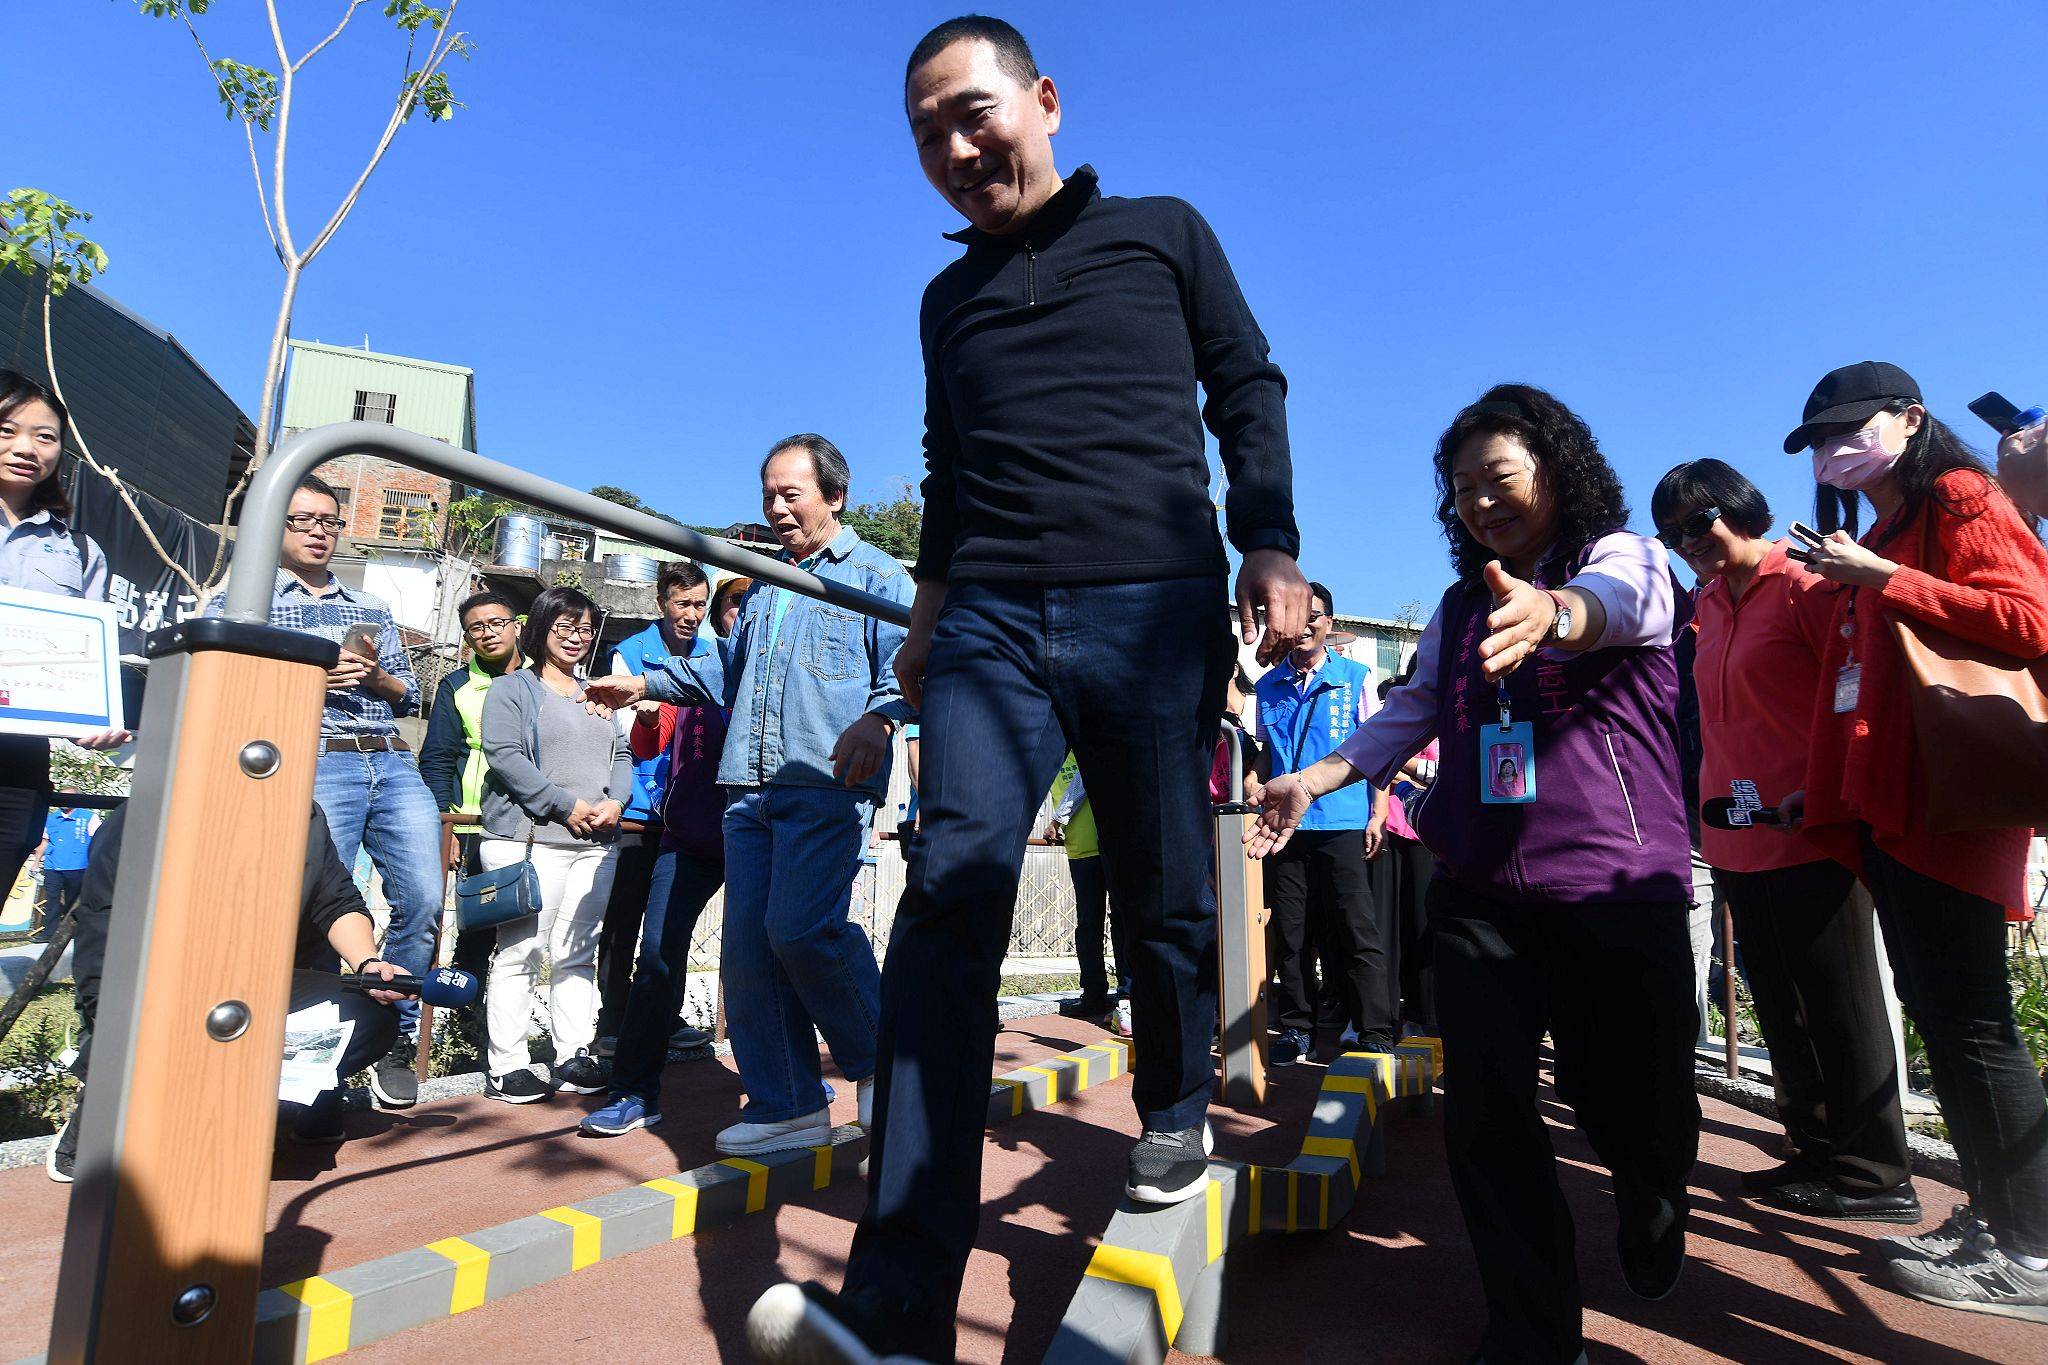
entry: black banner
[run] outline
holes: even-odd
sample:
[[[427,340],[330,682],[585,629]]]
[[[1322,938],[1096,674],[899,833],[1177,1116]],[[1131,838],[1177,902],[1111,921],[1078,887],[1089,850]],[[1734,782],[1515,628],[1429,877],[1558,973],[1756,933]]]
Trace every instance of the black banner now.
[[[74,505],[73,527],[91,538],[106,556],[110,575],[108,599],[121,610],[121,649],[126,654],[141,654],[144,635],[155,629],[202,614],[204,605],[188,584],[164,564],[113,487],[101,475],[72,460],[68,485]],[[203,584],[211,567],[220,537],[208,526],[146,494],[134,492],[135,501],[166,552]]]

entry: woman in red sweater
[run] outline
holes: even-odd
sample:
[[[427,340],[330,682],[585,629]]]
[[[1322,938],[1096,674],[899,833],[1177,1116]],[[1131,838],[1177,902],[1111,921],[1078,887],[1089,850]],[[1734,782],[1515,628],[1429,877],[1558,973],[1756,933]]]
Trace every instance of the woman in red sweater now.
[[[1863,361],[1824,376],[1785,445],[1788,453],[1811,447],[1818,482],[1817,515],[1827,540],[1808,557],[1812,570],[1842,585],[1825,657],[1803,792],[1787,797],[1783,813],[1813,834],[1831,830],[1855,835],[1904,1006],[1926,1040],[1937,1097],[1961,1162],[1969,1200],[1932,1234],[1896,1239],[1892,1273],[1906,1293],[1948,1306],[2048,1323],[2048,1109],[2038,1072],[2017,1030],[2006,976],[2004,907],[2020,892],[2030,833],[2023,829],[1934,834],[1925,829],[1926,779],[1917,758],[1910,703],[1912,682],[1888,622],[1899,613],[2021,659],[2048,655],[2048,554],[1972,452],[1925,410],[1917,384],[1897,366]],[[1870,533],[1856,540],[1860,493],[1877,517]]]

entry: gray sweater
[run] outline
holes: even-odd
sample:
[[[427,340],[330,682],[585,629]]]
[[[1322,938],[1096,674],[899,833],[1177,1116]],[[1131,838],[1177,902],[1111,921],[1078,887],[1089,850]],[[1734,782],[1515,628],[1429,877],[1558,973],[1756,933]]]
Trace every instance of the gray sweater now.
[[[487,765],[481,800],[482,825],[487,836],[525,841],[530,830],[536,843],[572,846],[583,842],[562,824],[579,799],[592,803],[611,798],[624,805],[632,793],[632,766],[627,741],[612,719],[588,713],[583,706],[556,693],[526,668],[493,679],[482,712],[481,739]]]

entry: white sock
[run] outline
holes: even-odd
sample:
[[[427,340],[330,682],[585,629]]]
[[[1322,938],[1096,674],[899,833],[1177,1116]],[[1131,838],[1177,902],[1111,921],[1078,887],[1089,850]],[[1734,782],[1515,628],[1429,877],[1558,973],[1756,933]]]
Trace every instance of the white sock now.
[[[2048,1271],[2048,1257],[2031,1256],[2008,1252],[2006,1257],[2012,1262],[2032,1271]]]

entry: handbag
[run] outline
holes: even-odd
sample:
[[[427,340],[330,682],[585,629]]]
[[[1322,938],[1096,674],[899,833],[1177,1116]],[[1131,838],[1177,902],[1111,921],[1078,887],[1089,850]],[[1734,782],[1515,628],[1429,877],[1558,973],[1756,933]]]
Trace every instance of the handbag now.
[[[529,832],[525,847],[526,857],[517,863],[486,871],[470,873],[459,878],[455,886],[457,926],[462,931],[489,929],[541,911],[542,903],[538,874],[531,858],[536,823],[529,814]],[[535,758],[539,750],[537,720],[530,731]]]
[[[1913,685],[1910,700],[1916,747],[1926,779],[1925,827],[1932,833],[2048,827],[2048,657],[2027,661],[1963,638],[1896,611],[1887,615]],[[1924,562],[1932,565],[1932,519],[1936,512],[1929,508]]]

